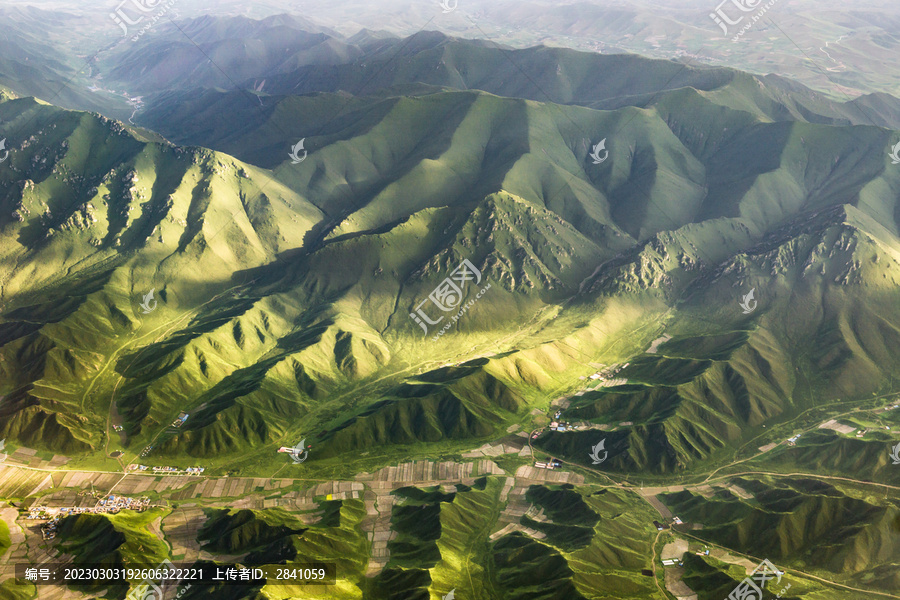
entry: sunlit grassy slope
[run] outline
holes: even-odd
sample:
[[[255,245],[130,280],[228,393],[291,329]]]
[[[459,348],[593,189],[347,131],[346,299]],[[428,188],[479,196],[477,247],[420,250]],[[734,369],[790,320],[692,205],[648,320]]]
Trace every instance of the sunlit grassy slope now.
[[[637,358],[624,373],[630,386],[585,395],[571,414],[632,420],[638,405],[642,421],[617,441],[634,449],[629,468],[679,469],[741,439],[743,430],[817,401],[815,387],[854,396],[873,392],[892,375],[897,247],[892,195],[900,180],[882,153],[886,132],[873,128],[768,122],[688,96],[661,109],[607,111],[529,102],[470,91],[352,101],[350,111],[307,147],[313,151],[301,165],[292,165],[282,144],[328,108],[329,96],[287,97],[241,138],[249,164],[212,151],[171,146],[94,115],[62,111],[26,98],[0,103],[4,121],[29,120],[42,143],[14,149],[5,180],[3,312],[5,419],[0,434],[39,446],[72,453],[118,448],[118,438],[106,442],[107,419],[122,420],[126,449],[135,452],[159,435],[157,455],[248,458],[306,432],[323,432],[321,458],[423,442],[460,442],[493,436],[596,364],[635,358],[666,325],[687,335],[726,336],[722,346]],[[464,259],[471,261],[490,290],[436,342],[407,315]],[[414,379],[431,370],[478,356],[492,357],[461,374]],[[599,167],[586,158],[591,142],[612,131],[609,160]],[[736,303],[754,287],[761,309],[747,318]],[[696,107],[720,113],[718,119],[678,125]],[[193,415],[181,432],[165,427],[185,408]],[[147,315],[139,306],[152,288],[158,307]],[[671,453],[662,430],[680,438]]]

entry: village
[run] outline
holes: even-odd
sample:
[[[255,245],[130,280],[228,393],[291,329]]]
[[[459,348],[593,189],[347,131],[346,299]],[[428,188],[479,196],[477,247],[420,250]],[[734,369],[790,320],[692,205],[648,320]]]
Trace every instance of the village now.
[[[150,497],[133,498],[113,495],[100,497],[94,507],[82,506],[50,507],[42,505],[30,507],[24,517],[27,520],[47,521],[41,528],[43,540],[51,540],[56,537],[60,520],[64,517],[83,514],[115,514],[123,510],[130,510],[141,512],[147,509],[150,505]]]
[[[149,467],[145,465],[135,464],[130,464],[126,469],[130,472],[136,471],[141,472],[150,471],[157,475],[180,475],[184,476],[189,475],[198,475],[205,472],[205,467],[188,467],[183,469],[178,467],[166,466],[159,466]]]

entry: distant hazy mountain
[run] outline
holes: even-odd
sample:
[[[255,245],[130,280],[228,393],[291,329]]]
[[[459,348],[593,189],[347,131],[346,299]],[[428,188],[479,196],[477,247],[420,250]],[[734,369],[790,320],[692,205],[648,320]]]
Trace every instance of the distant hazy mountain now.
[[[384,29],[403,37],[425,28],[473,39],[484,39],[521,48],[540,44],[605,53],[634,53],[661,58],[679,58],[699,64],[730,66],[758,74],[776,73],[790,77],[838,98],[876,91],[900,95],[900,71],[896,60],[900,27],[900,9],[895,2],[872,0],[850,4],[836,0],[804,0],[792,2],[743,2],[746,13],[732,3],[687,0],[682,2],[581,0],[465,0],[449,13],[444,13],[438,0],[423,3],[415,0],[386,0],[377,4],[364,0],[337,0],[331,3],[303,3],[303,14],[350,36],[360,27]],[[732,20],[741,19],[725,33],[709,15],[720,8]],[[736,39],[738,33],[752,21],[752,26]]]
[[[234,88],[234,84],[250,77],[262,77],[312,65],[340,64],[354,59],[361,53],[358,48],[340,41],[333,32],[325,32],[300,19],[282,15],[258,21],[240,17],[224,19],[209,16],[181,22],[177,25],[167,23],[133,44],[123,44],[101,58],[100,67],[108,71],[106,77],[111,81],[127,83],[131,91],[144,93],[157,90],[190,87],[213,87]]]
[[[122,57],[110,76],[136,89],[184,91],[214,85],[228,89],[242,88],[269,95],[297,95],[327,91],[366,95],[403,85],[396,93],[411,94],[415,85],[424,93],[433,87],[467,90],[477,89],[504,96],[606,109],[645,105],[658,101],[660,93],[693,88],[723,106],[744,110],[768,120],[796,120],[824,123],[873,125],[900,128],[900,100],[886,94],[875,94],[840,103],[793,81],[775,75],[755,76],[731,69],[702,67],[626,54],[607,55],[544,47],[515,50],[476,40],[455,39],[436,32],[421,32],[405,40],[363,33],[342,42],[318,34],[294,33],[294,45],[278,39],[292,31],[266,24],[266,42],[283,49],[272,54],[291,57],[276,64],[269,60],[249,60],[243,52],[214,59],[216,67],[208,65],[203,55],[182,41],[182,49],[173,50],[171,36],[156,37]],[[153,95],[147,121],[152,122],[165,107],[152,111],[159,101]],[[191,103],[191,96],[166,98],[176,104]],[[191,28],[212,28],[205,20],[191,23]],[[293,46],[302,44],[312,46],[301,53]],[[227,30],[236,26],[227,19],[221,28]],[[180,125],[169,124],[172,131],[181,131]],[[168,120],[154,124],[164,130]],[[235,42],[222,42],[228,48]],[[238,63],[240,68],[226,67]]]
[[[87,61],[92,42],[86,32],[93,24],[90,19],[59,10],[45,10],[30,6],[0,8],[0,85],[21,96],[35,96],[64,107],[114,111],[124,105],[123,101],[97,95],[81,84],[80,75],[90,71]],[[84,48],[85,55],[78,55],[76,48]]]

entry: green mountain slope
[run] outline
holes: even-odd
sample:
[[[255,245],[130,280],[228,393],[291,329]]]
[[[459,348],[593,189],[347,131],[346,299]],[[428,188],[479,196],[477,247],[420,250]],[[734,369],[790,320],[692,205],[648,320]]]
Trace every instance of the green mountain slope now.
[[[706,522],[699,537],[728,546],[747,548],[755,555],[767,556],[780,563],[789,565],[794,560],[801,569],[809,563],[830,572],[830,576],[860,585],[891,589],[897,584],[896,575],[888,575],[876,568],[877,557],[895,554],[896,532],[891,524],[897,520],[897,509],[867,503],[864,498],[819,481],[799,479],[782,480],[776,483],[738,478],[735,482],[754,496],[755,502],[748,502],[726,491],[711,498],[698,497],[688,493],[668,495],[664,500],[681,515],[694,522]]]
[[[364,36],[367,58],[308,71],[329,81],[283,73],[248,104],[246,90],[166,90],[135,127],[27,98],[2,97],[0,119],[10,152],[0,175],[0,439],[73,458],[69,466],[117,472],[131,465],[205,467],[204,476],[295,477],[309,485],[350,479],[374,484],[360,495],[321,500],[315,514],[293,515],[276,492],[234,510],[210,503],[200,541],[207,552],[263,562],[334,559],[344,576],[338,589],[231,590],[228,597],[434,597],[459,587],[460,598],[647,598],[659,592],[655,571],[664,545],[678,536],[716,547],[717,555],[688,555],[683,579],[702,593],[719,594],[744,576],[725,551],[775,559],[797,571],[797,597],[834,598],[815,577],[888,592],[896,582],[895,488],[900,481],[888,458],[897,419],[883,409],[895,402],[900,338],[900,172],[887,155],[898,133],[855,121],[840,106],[787,82],[628,57],[595,57],[537,48],[509,56],[489,45],[422,34],[407,41],[402,58],[367,90],[350,90],[396,49],[395,40]],[[264,33],[287,24],[197,21],[198,32],[229,59],[281,68]],[[366,477],[385,467],[415,460],[465,461],[494,460],[461,485],[420,489]],[[92,544],[116,561],[132,535],[105,518],[65,529],[70,551],[86,555]],[[532,64],[530,76],[559,92],[553,103],[526,93],[507,60]],[[385,569],[368,577],[376,519],[391,527]],[[519,468],[553,457],[562,460],[576,486]],[[663,504],[703,529],[656,531]],[[283,35],[326,62],[328,39]],[[276,450],[303,441],[310,454],[298,465]],[[260,42],[237,49],[219,42],[232,34]],[[659,96],[649,90],[674,71],[682,74]],[[288,151],[302,138],[309,154],[293,162]],[[598,164],[589,154],[604,138],[609,155]],[[894,117],[887,102],[870,104],[888,124]],[[590,455],[602,440],[609,458],[600,464]],[[535,477],[511,499],[512,481]],[[137,78],[140,55],[121,74]],[[546,429],[551,414],[566,430]]]
[[[17,304],[6,313],[9,351],[47,356],[35,371],[17,379],[18,415],[29,405],[56,427],[41,398],[83,407],[86,397],[67,398],[40,385],[43,372],[69,380],[73,390],[104,364],[114,364],[118,378],[105,381],[133,449],[152,440],[185,407],[195,414],[183,432],[163,432],[158,451],[201,457],[282,442],[293,431],[327,430],[336,443],[322,457],[376,444],[431,440],[421,427],[429,421],[440,439],[490,436],[526,404],[496,420],[464,401],[456,394],[390,390],[403,379],[392,375],[414,356],[426,371],[461,349],[483,344],[517,318],[505,308],[512,302],[520,315],[535,315],[581,291],[560,314],[586,333],[585,313],[635,307],[654,297],[659,304],[633,323],[643,323],[675,308],[689,318],[694,308],[730,305],[734,287],[771,274],[812,307],[829,287],[866,286],[891,271],[895,253],[893,205],[883,194],[899,183],[876,150],[888,138],[883,130],[761,122],[690,95],[662,111],[609,111],[531,103],[474,92],[450,92],[409,98],[361,99],[308,147],[317,147],[301,165],[291,165],[284,148],[325,110],[329,96],[282,98],[246,136],[245,159],[272,168],[270,172],[201,150],[186,151],[154,143],[96,118],[31,105],[66,151],[57,155],[55,170],[85,170],[84,181],[72,182],[48,170],[8,197],[18,216],[7,219],[7,234],[23,240],[8,253],[37,252],[50,274],[74,265],[89,294],[46,293],[37,322],[16,316],[38,314],[38,304],[17,293],[18,286],[53,288],[53,280],[19,267],[6,278],[4,290]],[[716,394],[727,407],[667,462],[669,470],[738,440],[740,426],[756,426],[795,405],[792,375],[760,373],[815,342],[811,329],[836,332],[835,351],[860,355],[843,376],[823,358],[812,361],[855,394],[877,387],[895,368],[885,352],[893,334],[843,340],[840,316],[810,314],[811,322],[795,321],[794,333],[807,336],[800,345],[764,336],[763,360],[740,356],[723,371],[701,354],[643,368],[675,379],[641,379],[638,362],[631,367],[635,384],[691,386],[698,375],[707,379],[699,391],[687,391],[679,432],[709,408],[705,386],[730,390]],[[492,287],[454,330],[456,341],[436,346],[407,315],[465,257]],[[112,305],[142,290],[157,289],[161,308],[145,319],[171,325],[137,345],[125,344],[106,359],[56,356],[51,342],[86,318],[109,339],[143,326],[134,310]],[[590,141],[619,128],[606,166],[586,161]],[[492,346],[495,351],[552,343],[559,330],[522,331],[514,346]],[[89,427],[63,423],[74,438],[55,447],[99,447]],[[678,125],[689,106],[720,114],[689,131]],[[731,154],[766,141],[768,148],[757,160],[732,165]],[[796,281],[813,281],[793,269],[793,261],[826,269],[814,284],[796,289]],[[634,395],[646,417],[671,404],[658,389],[651,404]],[[365,402],[346,394],[366,379],[382,382]],[[873,330],[862,300],[850,326]],[[502,383],[528,397],[527,381],[517,374]],[[723,331],[743,328],[739,314],[719,320]],[[183,278],[186,264],[203,271],[205,283]],[[855,389],[854,374],[866,363],[868,385]],[[28,149],[12,159],[12,177],[28,159]],[[841,205],[851,221],[842,233],[835,210]],[[887,260],[864,274],[851,265]],[[278,155],[269,132],[277,130],[284,146]],[[722,121],[731,123],[727,137],[712,132]],[[24,111],[24,100],[4,103],[5,109]],[[8,432],[27,431],[12,418]],[[97,155],[88,171],[81,157]],[[362,415],[351,424],[338,413]],[[821,254],[836,242],[844,251]],[[385,437],[386,423],[401,427]]]

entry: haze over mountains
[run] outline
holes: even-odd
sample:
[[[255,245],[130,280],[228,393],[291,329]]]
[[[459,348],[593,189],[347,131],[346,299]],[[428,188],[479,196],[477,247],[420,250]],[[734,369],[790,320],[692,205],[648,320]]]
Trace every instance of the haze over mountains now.
[[[425,30],[437,30],[453,36],[524,48],[541,44],[613,54],[627,52],[688,61],[692,64],[725,65],[759,74],[774,73],[797,80],[841,99],[876,91],[899,95],[900,75],[896,63],[899,15],[896,5],[885,0],[870,0],[850,6],[835,0],[802,1],[766,3],[747,2],[745,6],[754,9],[726,35],[709,15],[719,7],[730,20],[739,20],[743,12],[734,6],[699,0],[671,3],[636,0],[625,2],[525,0],[468,0],[447,2],[456,9],[444,11],[440,1],[396,0],[377,2],[342,0],[326,3],[292,0],[285,2],[217,2],[215,8],[197,0],[160,3],[167,15],[153,26],[155,31],[167,24],[166,19],[193,19],[213,14],[239,16],[251,19],[282,18],[287,11],[308,32],[353,37],[362,29],[400,38]],[[122,32],[109,16],[110,8],[105,2],[89,3],[44,2],[37,7],[10,0],[6,9],[0,9],[0,22],[23,38],[0,56],[16,63],[15,69],[31,68],[14,58],[35,45],[61,50],[52,58],[67,63],[73,49],[85,59],[122,42]],[[118,7],[134,20],[142,14],[135,6]],[[755,15],[754,25],[733,42],[734,35]],[[81,63],[71,66],[74,76]],[[78,85],[65,91],[76,94]]]
[[[107,93],[64,90],[53,100],[37,100],[78,69],[76,62],[50,59],[59,49],[17,32],[24,53],[1,70],[0,132],[10,153],[0,172],[0,440],[75,458],[79,467],[118,471],[130,464],[205,466],[212,475],[271,478],[284,468],[275,450],[306,437],[313,445],[302,478],[349,480],[401,461],[454,459],[523,431],[537,456],[559,457],[586,484],[529,486],[519,525],[539,534],[502,535],[505,479],[488,475],[454,489],[397,489],[388,567],[367,579],[368,541],[360,525],[371,515],[361,499],[324,505],[313,526],[286,512],[220,510],[198,538],[210,551],[274,562],[308,554],[346,561],[345,597],[431,597],[456,585],[484,598],[646,598],[660,585],[640,574],[657,558],[650,505],[633,506],[640,482],[658,487],[658,501],[702,528],[686,529],[695,541],[777,561],[798,573],[796,598],[859,598],[900,588],[899,469],[888,454],[899,421],[893,380],[900,371],[900,168],[890,156],[900,137],[900,99],[880,92],[841,102],[789,79],[625,54],[607,55],[544,46],[519,49],[427,31],[400,38],[369,30],[350,37],[296,16],[260,19],[208,16],[159,25],[135,42],[112,45],[91,62],[91,79],[132,98],[129,108]],[[99,523],[69,521],[61,537],[72,555],[88,554],[83,538],[93,529],[111,545],[110,561],[133,559],[134,523],[115,519]],[[729,561],[688,555],[681,580],[703,598],[724,597],[743,577]],[[543,415],[557,412],[580,429],[547,431]],[[597,469],[589,451],[603,438],[610,457]],[[510,475],[531,461],[529,456],[496,461]],[[459,584],[452,557],[465,557],[470,581]],[[834,418],[862,436],[820,426]],[[182,427],[170,425],[184,411],[191,417]]]

